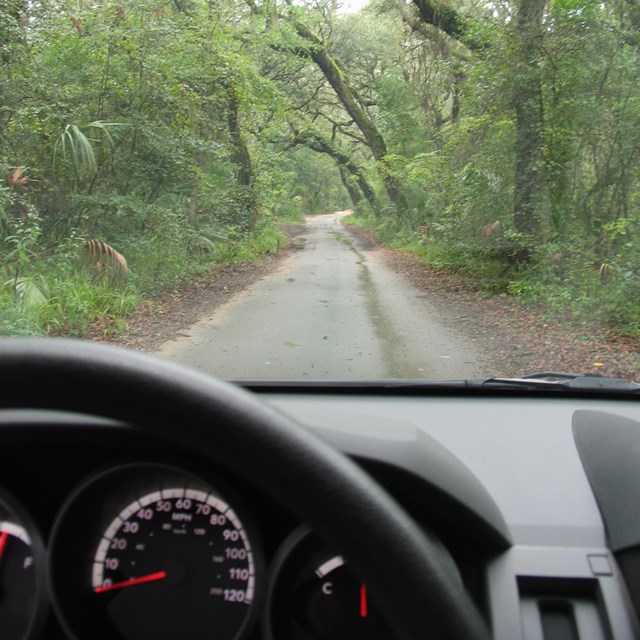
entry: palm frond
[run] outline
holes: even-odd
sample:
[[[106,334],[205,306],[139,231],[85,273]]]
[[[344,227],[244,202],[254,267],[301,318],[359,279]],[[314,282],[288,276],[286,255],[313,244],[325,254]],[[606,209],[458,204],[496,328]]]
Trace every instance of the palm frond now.
[[[90,272],[97,279],[108,282],[110,285],[119,284],[126,285],[128,278],[128,266],[125,257],[105,242],[98,240],[87,240],[85,246],[86,264]]]
[[[68,124],[58,139],[54,148],[54,166],[59,155],[70,162],[74,173],[76,177],[84,168],[91,173],[97,172],[98,166],[94,145],[98,141],[89,138],[78,125]],[[92,121],[82,128],[98,130],[105,134],[109,145],[113,145],[114,141],[111,131],[117,128],[128,127],[125,123]]]
[[[95,173],[97,170],[97,162],[95,153],[92,143],[77,125],[68,124],[61,135],[54,148],[54,164],[60,148],[62,157],[70,161],[75,174],[77,175],[83,168]]]
[[[105,134],[110,145],[114,145],[114,140],[111,133],[111,130],[120,128],[124,128],[128,126],[126,123],[110,122],[97,121],[93,121],[85,126],[100,130],[101,132]]]
[[[33,278],[23,277],[16,280],[12,279],[6,282],[4,286],[12,286],[14,290],[14,298],[24,310],[28,310],[43,306],[47,304],[47,298],[40,288],[36,283]]]

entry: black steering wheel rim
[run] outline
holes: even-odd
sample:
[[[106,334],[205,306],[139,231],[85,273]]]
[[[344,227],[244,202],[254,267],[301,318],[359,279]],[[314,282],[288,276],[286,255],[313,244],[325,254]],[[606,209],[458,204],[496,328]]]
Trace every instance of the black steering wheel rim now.
[[[351,565],[366,581],[396,637],[401,640],[419,639],[486,640],[490,637],[483,619],[461,584],[452,577],[446,565],[440,561],[438,549],[387,493],[354,463],[282,414],[238,387],[208,377],[175,364],[121,348],[68,339],[17,339],[0,341],[0,409],[42,409],[74,412],[122,421],[139,430],[195,452],[253,481],[308,524],[324,539],[347,556]]]

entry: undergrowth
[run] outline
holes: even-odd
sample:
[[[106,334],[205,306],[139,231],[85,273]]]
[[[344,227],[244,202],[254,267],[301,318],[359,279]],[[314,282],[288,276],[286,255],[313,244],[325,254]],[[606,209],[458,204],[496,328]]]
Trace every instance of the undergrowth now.
[[[180,234],[149,234],[110,243],[128,260],[127,277],[111,278],[109,273],[96,275],[94,265],[87,261],[85,239],[76,237],[62,245],[36,251],[7,252],[0,266],[0,335],[11,336],[50,335],[83,336],[91,326],[106,326],[116,332],[123,328],[131,311],[146,298],[162,295],[166,289],[179,287],[181,283],[213,273],[222,265],[257,262],[266,254],[276,253],[286,245],[287,239],[275,220],[264,217],[250,234],[230,227],[222,232],[218,229],[183,230]]]
[[[448,229],[442,226],[433,229],[398,227],[395,223],[368,216],[354,215],[345,219],[345,223],[374,232],[378,241],[390,248],[416,256],[426,264],[471,278],[480,295],[498,295],[526,304],[533,304],[546,310],[548,317],[561,319],[573,324],[596,323],[606,327],[611,333],[640,337],[640,266],[623,255],[605,262],[594,261],[579,244],[560,246],[556,244],[527,246],[524,238],[515,233],[503,232],[499,236],[479,239],[464,233],[449,233]]]

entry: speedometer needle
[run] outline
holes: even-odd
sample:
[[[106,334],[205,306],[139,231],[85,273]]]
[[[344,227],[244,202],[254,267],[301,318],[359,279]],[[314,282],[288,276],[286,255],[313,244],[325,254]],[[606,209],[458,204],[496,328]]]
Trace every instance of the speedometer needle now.
[[[127,587],[163,579],[167,576],[166,571],[160,571],[158,572],[116,583],[104,586],[101,586],[94,589],[95,593],[101,593],[116,589]]]

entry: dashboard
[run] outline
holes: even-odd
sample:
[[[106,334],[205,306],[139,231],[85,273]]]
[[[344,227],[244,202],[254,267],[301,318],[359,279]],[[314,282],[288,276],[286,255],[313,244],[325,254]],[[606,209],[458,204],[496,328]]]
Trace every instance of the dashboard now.
[[[34,409],[0,411],[0,635],[1,639],[198,638],[288,640],[391,638],[395,635],[368,584],[351,566],[350,557],[264,487],[260,476],[237,472],[233,464],[212,463],[206,456],[142,432],[121,421],[66,411]],[[634,400],[495,393],[469,394],[390,389],[287,385],[250,389],[259,399],[349,457],[380,483],[416,522],[439,554],[450,580],[468,595],[496,640],[630,639],[638,637],[637,612],[640,599],[640,524],[637,507],[640,496],[640,406]],[[424,596],[409,591],[402,597],[419,601]],[[361,530],[363,546],[372,532]]]

